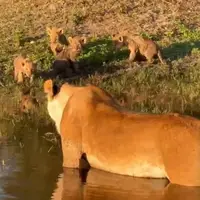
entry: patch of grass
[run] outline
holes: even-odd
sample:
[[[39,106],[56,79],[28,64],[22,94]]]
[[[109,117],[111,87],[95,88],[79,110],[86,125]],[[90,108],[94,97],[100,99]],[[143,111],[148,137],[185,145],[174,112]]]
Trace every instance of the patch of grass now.
[[[124,49],[117,51],[113,48],[113,45],[111,40],[110,37],[104,37],[100,38],[91,38],[90,42],[86,45],[83,51],[82,55],[79,56],[79,61],[83,63],[85,63],[84,64],[90,72],[96,71],[103,72],[107,72],[109,71],[108,67],[111,66],[108,64],[114,62],[112,61],[118,62],[127,58],[129,54],[129,50],[125,49]]]
[[[13,79],[13,58],[18,54],[25,54],[33,61],[37,64],[37,71],[41,72],[49,70],[54,59],[53,55],[49,48],[47,35],[45,33],[45,29],[47,25],[54,25],[60,27],[64,27],[67,36],[87,34],[91,39],[80,56],[79,61],[89,76],[70,81],[77,85],[84,85],[87,83],[92,83],[103,88],[109,92],[118,100],[123,102],[125,107],[140,112],[162,113],[169,112],[178,112],[198,116],[200,112],[199,108],[200,74],[200,32],[197,28],[200,24],[197,11],[195,10],[195,6],[180,3],[170,5],[162,1],[142,1],[138,0],[133,3],[127,0],[121,1],[119,6],[118,2],[111,0],[105,2],[97,1],[68,1],[68,4],[62,0],[51,4],[50,9],[48,4],[37,0],[30,4],[30,1],[12,1],[12,7],[8,7],[9,3],[0,3],[0,10],[1,25],[0,34],[3,42],[0,45],[0,86],[1,96],[0,100],[2,109],[0,121],[3,135],[25,132],[30,128],[41,131],[41,135],[45,133],[44,126],[47,132],[55,132],[55,128],[50,118],[47,113],[46,102],[43,92],[43,84],[44,80],[37,76],[32,85],[27,82],[24,86],[18,85]],[[129,51],[126,47],[118,51],[114,50],[110,36],[113,32],[117,32],[126,28],[134,33],[139,33],[143,36],[155,40],[161,46],[164,58],[170,62],[167,66],[163,66],[159,62],[149,65],[145,62],[128,62]],[[19,109],[20,93],[23,87],[32,87],[36,94],[36,98],[40,101],[38,112],[26,115],[20,113]],[[64,80],[55,80],[60,85]],[[179,9],[179,15],[175,12]],[[194,24],[189,24],[191,20]]]

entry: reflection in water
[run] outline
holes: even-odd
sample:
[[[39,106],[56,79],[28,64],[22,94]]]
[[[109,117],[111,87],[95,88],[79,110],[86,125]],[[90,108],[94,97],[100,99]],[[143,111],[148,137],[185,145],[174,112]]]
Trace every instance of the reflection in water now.
[[[8,200],[12,199],[21,200],[49,200],[51,196],[52,192],[55,187],[58,174],[62,172],[62,163],[61,156],[56,152],[47,153],[51,145],[40,138],[39,139],[37,134],[28,134],[24,134],[24,138],[22,138],[24,144],[24,148],[20,148],[18,144],[9,143],[1,144],[0,149],[0,200]]]
[[[61,149],[60,149],[47,153],[51,145],[39,138],[37,133],[33,134],[26,133],[23,138],[24,148],[20,148],[19,145],[7,142],[0,145],[0,200],[9,200],[13,199],[20,200],[124,200],[142,200],[146,199],[151,200],[200,200],[200,188],[185,187],[169,184],[166,179],[145,179],[118,175],[94,169],[90,169],[88,173],[81,173],[75,169],[62,169]]]
[[[72,169],[64,169],[63,173],[59,176],[56,188],[52,196],[52,200],[127,200],[131,199],[138,200],[194,200],[200,200],[200,188],[185,187],[176,185],[168,184],[168,181],[165,179],[152,179],[136,178],[125,176],[118,175],[109,173],[95,169],[90,169],[87,178],[86,183],[81,183],[80,178],[80,174],[78,170]]]

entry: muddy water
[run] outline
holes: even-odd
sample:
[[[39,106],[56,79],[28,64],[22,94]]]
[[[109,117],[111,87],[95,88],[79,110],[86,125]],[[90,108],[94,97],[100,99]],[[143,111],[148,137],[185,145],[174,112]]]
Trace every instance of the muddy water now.
[[[113,174],[94,169],[90,169],[89,172],[83,172],[73,169],[62,169],[62,156],[59,148],[51,148],[52,144],[39,137],[37,133],[33,134],[26,133],[24,137],[20,139],[20,146],[18,141],[5,141],[0,144],[0,200],[9,200],[13,199],[20,200],[97,200],[127,200],[131,199],[138,200],[183,200],[200,200],[200,188],[192,188],[182,187],[175,185],[170,185],[166,179],[146,179],[123,176]]]

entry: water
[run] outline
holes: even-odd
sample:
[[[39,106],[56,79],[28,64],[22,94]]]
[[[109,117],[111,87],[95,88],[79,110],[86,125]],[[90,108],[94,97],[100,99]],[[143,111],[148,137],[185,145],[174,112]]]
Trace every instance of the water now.
[[[163,179],[147,179],[116,175],[95,169],[91,169],[88,173],[84,172],[80,173],[79,170],[73,169],[62,169],[62,157],[60,148],[51,148],[52,144],[39,137],[37,133],[33,134],[29,134],[25,134],[21,141],[24,145],[19,146],[19,142],[15,141],[10,142],[6,141],[0,144],[0,200],[72,200],[132,200],[147,200],[195,200],[200,199],[200,189],[196,188],[185,187],[169,184],[167,180]]]

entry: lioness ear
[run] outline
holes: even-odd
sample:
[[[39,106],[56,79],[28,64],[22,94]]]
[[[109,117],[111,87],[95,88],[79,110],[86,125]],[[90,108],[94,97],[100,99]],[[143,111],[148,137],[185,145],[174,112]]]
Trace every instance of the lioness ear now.
[[[68,37],[68,42],[71,43],[72,43],[73,39],[72,37]]]
[[[124,41],[124,37],[122,36],[120,36],[119,39],[120,42],[123,42]]]
[[[50,78],[48,81],[47,79],[44,83],[44,93],[48,94],[50,96],[48,97],[53,97],[53,82]]]
[[[51,28],[50,27],[46,27],[46,31],[49,36],[51,32]]]
[[[57,33],[62,34],[64,33],[64,30],[62,28],[58,28],[57,31]]]

